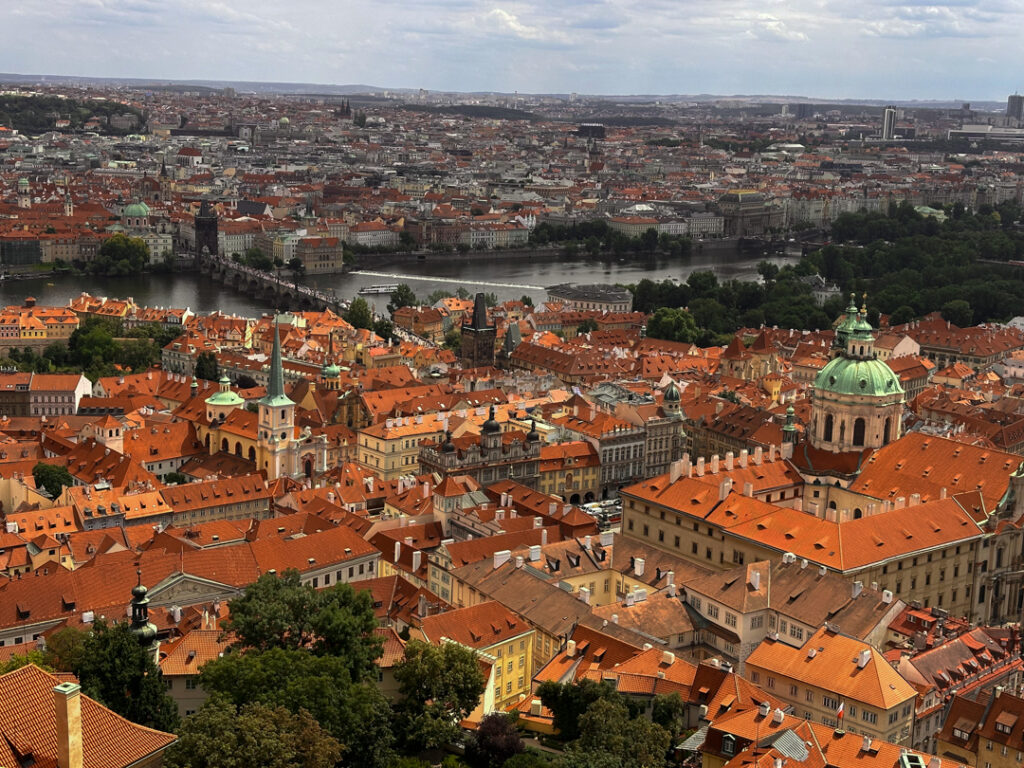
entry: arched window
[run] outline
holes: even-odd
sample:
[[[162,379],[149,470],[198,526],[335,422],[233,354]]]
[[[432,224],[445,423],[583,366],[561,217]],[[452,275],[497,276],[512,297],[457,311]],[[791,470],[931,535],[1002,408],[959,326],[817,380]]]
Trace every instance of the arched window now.
[[[865,441],[865,418],[859,417],[854,421],[853,440],[853,444],[856,446],[863,446]]]
[[[834,419],[832,414],[827,414],[824,422],[823,439],[826,441],[832,441],[833,437]]]
[[[243,452],[242,444],[240,442],[236,442],[235,451],[235,455],[242,458]]]
[[[225,452],[229,452],[230,448],[229,447],[229,442],[227,438],[222,438],[221,445],[221,450]]]
[[[886,418],[884,423],[883,440],[883,444],[887,444],[893,439],[891,432],[892,422],[891,418]]]
[[[256,452],[255,447],[250,446],[248,452],[248,460],[255,462],[256,460]]]
[[[859,519],[863,517],[863,513],[862,509],[858,507],[854,509],[853,514],[853,519]]]

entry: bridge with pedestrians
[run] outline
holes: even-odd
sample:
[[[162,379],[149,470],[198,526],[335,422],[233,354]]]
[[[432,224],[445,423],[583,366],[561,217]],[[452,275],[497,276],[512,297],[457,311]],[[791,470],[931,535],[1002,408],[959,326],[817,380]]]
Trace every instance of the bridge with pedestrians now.
[[[304,311],[321,311],[327,309],[339,314],[347,311],[349,302],[339,299],[333,291],[329,292],[301,284],[277,272],[273,273],[260,270],[238,263],[227,257],[209,253],[205,251],[197,257],[197,263],[201,272],[217,282],[242,294],[270,303],[281,310]]]

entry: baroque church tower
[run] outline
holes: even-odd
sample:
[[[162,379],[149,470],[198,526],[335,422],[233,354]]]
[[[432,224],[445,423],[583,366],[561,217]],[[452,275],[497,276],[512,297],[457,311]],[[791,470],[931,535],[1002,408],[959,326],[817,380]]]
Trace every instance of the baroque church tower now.
[[[275,321],[270,376],[266,396],[258,402],[258,469],[265,471],[269,482],[283,476],[295,474],[295,453],[293,446],[295,439],[295,403],[285,395],[283,370],[278,327]]]

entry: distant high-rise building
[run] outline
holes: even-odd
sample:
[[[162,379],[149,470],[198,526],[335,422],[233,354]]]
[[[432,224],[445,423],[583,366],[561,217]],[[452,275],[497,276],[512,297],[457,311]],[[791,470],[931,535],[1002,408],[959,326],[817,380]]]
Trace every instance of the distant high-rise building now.
[[[897,118],[897,111],[895,107],[890,106],[885,108],[883,112],[882,137],[883,140],[892,140],[895,135],[895,130]]]
[[[1007,102],[1006,117],[1019,121],[1024,120],[1024,96],[1015,93],[1009,96]]]

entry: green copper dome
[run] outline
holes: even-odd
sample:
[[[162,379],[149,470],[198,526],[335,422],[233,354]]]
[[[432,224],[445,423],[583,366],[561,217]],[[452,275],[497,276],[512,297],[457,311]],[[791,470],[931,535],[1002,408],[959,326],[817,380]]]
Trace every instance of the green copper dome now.
[[[125,217],[130,217],[134,218],[139,217],[148,217],[150,214],[150,208],[143,202],[139,201],[128,205],[123,210],[122,215]]]
[[[230,380],[224,374],[219,381],[220,386],[220,390],[205,400],[206,405],[218,407],[237,407],[244,404],[244,400],[236,393],[230,389]]]
[[[897,375],[885,362],[875,359],[856,359],[845,357],[837,357],[828,363],[818,374],[813,385],[816,391],[844,395],[869,396],[880,397],[904,392]]]

